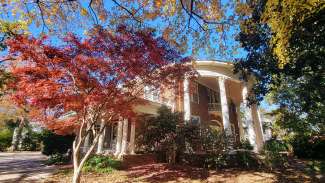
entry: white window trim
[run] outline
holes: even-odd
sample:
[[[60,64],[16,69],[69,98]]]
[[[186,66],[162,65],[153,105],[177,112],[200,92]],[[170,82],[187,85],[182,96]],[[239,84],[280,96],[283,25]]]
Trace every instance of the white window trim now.
[[[200,99],[199,94],[199,83],[197,82],[193,82],[193,83],[195,86],[195,88],[197,96],[197,101],[194,100],[194,95],[193,97],[194,92],[192,92],[194,91],[190,92],[190,100],[191,102],[199,104]]]

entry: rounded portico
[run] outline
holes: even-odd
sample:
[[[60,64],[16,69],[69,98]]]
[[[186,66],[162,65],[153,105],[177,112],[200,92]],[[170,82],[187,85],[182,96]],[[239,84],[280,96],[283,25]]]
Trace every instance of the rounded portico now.
[[[233,74],[233,64],[229,62],[211,61],[196,61],[191,63],[198,74],[198,77],[190,81],[186,78],[183,83],[184,91],[183,103],[184,109],[184,119],[187,121],[193,121],[222,127],[228,135],[234,137],[236,142],[240,142],[240,140],[247,139],[253,146],[255,151],[259,151],[262,147],[263,143],[262,125],[259,119],[257,105],[247,106],[247,96],[250,86],[252,86],[252,81],[246,82],[241,81],[238,75]]]

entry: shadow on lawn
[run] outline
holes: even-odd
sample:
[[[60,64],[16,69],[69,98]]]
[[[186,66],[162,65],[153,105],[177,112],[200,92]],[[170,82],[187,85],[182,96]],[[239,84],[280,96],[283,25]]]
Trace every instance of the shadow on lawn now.
[[[130,167],[127,171],[128,172],[127,176],[132,180],[138,180],[152,183],[173,181],[176,182],[191,182],[189,181],[198,182],[250,182],[281,182],[285,183],[290,182],[296,183],[309,182],[325,182],[324,176],[317,175],[306,171],[306,167],[304,163],[299,161],[294,161],[285,169],[276,169],[271,171],[263,170],[254,170],[232,169],[228,169],[216,171],[209,171],[205,169],[192,167],[181,165],[177,165],[173,166],[166,164],[150,164]]]
[[[325,175],[319,173],[317,174],[313,171],[309,171],[307,165],[306,167],[306,162],[304,162],[298,159],[289,159],[289,165],[287,168],[281,169],[277,169],[271,172],[276,175],[277,179],[277,182],[290,182],[294,183],[307,182],[320,183],[325,182]]]
[[[140,178],[144,181],[151,182],[165,182],[169,181],[185,179],[202,180],[207,179],[209,175],[208,171],[200,168],[196,168],[178,165],[173,166],[171,165],[161,163],[159,164],[150,164],[132,167],[127,170],[128,172],[128,177],[133,179]]]
[[[245,170],[231,169],[222,170],[218,171],[209,171],[205,169],[201,168],[197,168],[181,165],[177,165],[173,166],[165,164],[147,164],[149,165],[137,166],[128,169],[128,177],[132,179],[140,179],[145,182],[152,182],[152,183],[173,181],[178,182],[188,182],[192,181],[201,182],[237,182],[239,176],[244,176],[248,175],[251,177],[245,177],[252,182],[264,182],[265,179],[273,179],[269,175],[262,172],[257,172],[253,170],[249,171]],[[239,182],[246,182],[240,180]]]

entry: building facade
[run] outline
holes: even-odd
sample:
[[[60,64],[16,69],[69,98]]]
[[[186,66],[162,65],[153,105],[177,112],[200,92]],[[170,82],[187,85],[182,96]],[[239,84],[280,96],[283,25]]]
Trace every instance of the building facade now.
[[[139,115],[157,115],[157,110],[160,106],[165,105],[169,107],[174,111],[182,112],[184,115],[184,120],[200,125],[208,125],[221,128],[238,142],[241,140],[247,139],[254,148],[257,153],[263,147],[264,137],[260,116],[257,105],[247,106],[247,96],[254,81],[242,82],[238,76],[233,74],[233,64],[231,63],[216,61],[197,61],[192,63],[193,67],[198,72],[198,77],[194,79],[187,79],[179,82],[179,86],[171,90],[162,90],[153,88],[149,86],[144,86],[143,99],[147,102],[142,105],[135,106],[133,110]],[[121,119],[107,126],[104,132],[101,136],[97,148],[97,153],[109,153],[117,156],[121,156],[125,154],[133,154],[137,151],[135,141],[137,128],[141,122],[135,118],[130,119]],[[89,142],[86,138],[84,148],[88,148]]]

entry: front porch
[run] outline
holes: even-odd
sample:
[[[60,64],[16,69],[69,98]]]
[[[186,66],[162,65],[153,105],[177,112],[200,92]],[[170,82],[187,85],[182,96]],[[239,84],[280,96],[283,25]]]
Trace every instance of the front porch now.
[[[252,81],[245,82],[241,81],[232,71],[232,65],[227,63],[204,61],[196,62],[195,67],[198,73],[198,78],[194,81],[189,81],[189,79],[185,79],[183,83],[184,93],[183,101],[184,105],[184,119],[187,121],[191,121],[193,117],[200,118],[201,123],[209,123],[212,125],[218,126],[224,130],[229,136],[234,137],[236,142],[247,139],[254,148],[255,153],[256,152],[260,151],[264,143],[262,127],[257,105],[249,106],[247,99],[251,86]],[[198,97],[196,96],[193,97],[193,92],[197,92]],[[193,83],[197,85],[193,87]]]
[[[118,121],[116,121],[106,125],[106,126],[102,134],[99,138],[98,144],[95,148],[95,154],[113,155],[119,158],[126,154],[135,154],[135,121],[130,119],[121,119]],[[90,142],[93,140],[91,135],[88,135],[85,140],[84,145],[81,150],[84,152],[90,147]],[[103,121],[101,125],[105,125]],[[99,129],[99,124],[98,127]]]

